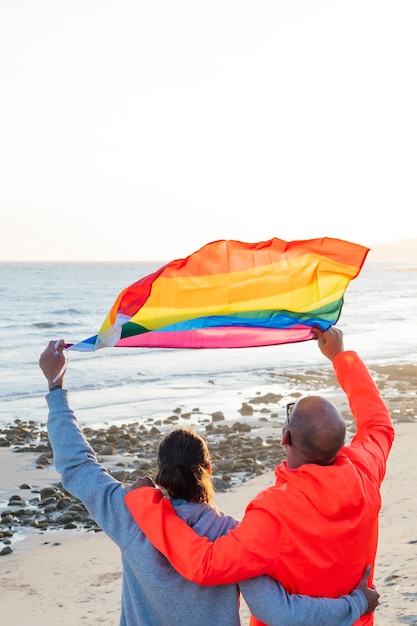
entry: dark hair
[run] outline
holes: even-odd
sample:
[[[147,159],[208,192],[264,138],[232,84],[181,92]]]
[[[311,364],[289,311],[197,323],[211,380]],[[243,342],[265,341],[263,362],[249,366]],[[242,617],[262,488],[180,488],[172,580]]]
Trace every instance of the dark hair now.
[[[163,437],[159,446],[158,455],[158,472],[155,479],[158,486],[165,488],[171,498],[181,498],[187,501],[212,503],[214,492],[210,474],[210,459],[208,447],[204,439],[190,428],[176,428]]]

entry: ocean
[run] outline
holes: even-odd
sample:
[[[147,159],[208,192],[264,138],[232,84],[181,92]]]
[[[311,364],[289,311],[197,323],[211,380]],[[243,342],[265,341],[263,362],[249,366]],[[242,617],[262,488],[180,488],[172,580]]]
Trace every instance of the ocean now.
[[[314,367],[328,366],[329,362],[319,353],[315,340],[291,345],[225,350],[194,350],[106,348],[90,354],[70,352],[66,381],[80,424],[98,427],[112,423],[128,423],[139,420],[145,424],[169,416],[175,408],[185,412],[196,410],[209,414],[218,410],[239,416],[238,410],[243,402],[255,394],[270,391],[284,395],[289,392],[279,382],[279,372],[305,372]],[[3,314],[0,321],[0,427],[17,420],[45,423],[47,414],[44,397],[47,385],[37,362],[49,340],[62,338],[71,344],[96,334],[120,290],[158,268],[164,263],[0,263],[0,290]],[[344,332],[345,348],[356,350],[368,364],[417,363],[417,267],[412,264],[373,263],[366,261],[361,273],[348,287],[338,325]]]

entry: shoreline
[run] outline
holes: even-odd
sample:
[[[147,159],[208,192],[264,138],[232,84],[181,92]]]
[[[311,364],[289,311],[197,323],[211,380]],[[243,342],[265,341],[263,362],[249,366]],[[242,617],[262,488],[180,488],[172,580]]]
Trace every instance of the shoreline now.
[[[279,373],[278,391],[285,387],[286,395],[276,392],[277,384],[241,393],[239,397],[240,409],[226,404],[224,410],[203,413],[198,406],[188,412],[179,406],[166,411],[165,418],[121,424],[115,423],[98,428],[79,425],[100,461],[117,480],[127,484],[145,473],[155,477],[157,450],[161,436],[176,426],[191,426],[207,440],[212,460],[212,479],[216,493],[228,492],[235,487],[273,470],[285,457],[285,449],[280,445],[282,426],[285,420],[285,404],[309,393],[319,393],[326,396],[336,405],[346,422],[348,444],[356,429],[346,398],[339,386],[332,368],[328,366],[318,369],[307,369],[290,374]],[[0,541],[6,542],[9,547],[2,548],[0,542],[0,557],[11,550],[18,531],[37,527],[41,530],[63,528],[98,529],[83,505],[62,488],[59,476],[52,473],[49,482],[45,479],[53,470],[53,457],[44,423],[26,422],[18,419],[0,430],[0,455],[7,451],[18,456],[35,455],[31,460],[33,469],[38,470],[39,480],[17,482],[18,472],[14,469],[11,477],[7,461],[3,461],[4,470],[0,474]],[[417,365],[406,363],[399,365],[373,365],[369,368],[388,406],[394,423],[417,420]],[[1,533],[6,528],[8,534]]]

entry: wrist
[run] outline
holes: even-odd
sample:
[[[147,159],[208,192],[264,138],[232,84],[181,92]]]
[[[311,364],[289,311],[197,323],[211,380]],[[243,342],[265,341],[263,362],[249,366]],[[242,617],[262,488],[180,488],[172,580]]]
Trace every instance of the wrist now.
[[[363,615],[367,612],[368,608],[368,600],[364,592],[360,588],[356,587],[350,594],[352,598],[354,598],[355,603],[357,604],[357,608],[360,614],[361,615]]]
[[[57,389],[62,389],[63,387],[63,385],[61,384],[54,384],[56,385],[51,384],[53,385],[49,387],[49,392],[51,392]]]

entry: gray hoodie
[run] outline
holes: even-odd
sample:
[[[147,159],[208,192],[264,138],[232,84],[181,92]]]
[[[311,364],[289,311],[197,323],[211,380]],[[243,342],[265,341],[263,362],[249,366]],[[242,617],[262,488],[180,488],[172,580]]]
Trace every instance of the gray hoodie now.
[[[125,486],[110,476],[104,466],[99,464],[93,450],[84,437],[68,401],[68,391],[57,389],[45,396],[49,407],[48,433],[53,451],[55,466],[61,477],[64,488],[84,504],[95,521],[120,549],[123,568],[120,626],[240,626],[238,603],[239,587],[252,613],[259,619],[272,626],[351,626],[366,609],[367,603],[364,594],[356,590],[351,594],[334,600],[287,594],[280,584],[266,576],[254,578],[237,585],[201,586],[185,579],[176,572],[163,555],[152,546],[135,522],[124,502]],[[237,521],[205,504],[188,503],[182,500],[172,500],[176,511],[196,532],[213,540],[237,525]]]

